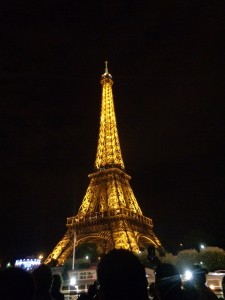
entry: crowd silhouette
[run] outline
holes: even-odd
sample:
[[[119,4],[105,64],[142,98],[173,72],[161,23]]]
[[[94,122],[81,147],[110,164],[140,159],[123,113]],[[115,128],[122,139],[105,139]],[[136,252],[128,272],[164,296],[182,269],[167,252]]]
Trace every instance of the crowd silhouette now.
[[[192,266],[193,277],[191,281],[182,282],[180,274],[172,264],[160,263],[156,258],[155,263],[155,281],[148,286],[145,269],[138,257],[128,250],[120,249],[115,249],[108,252],[100,261],[97,268],[97,281],[89,287],[88,293],[83,293],[78,296],[78,300],[179,300],[218,300],[217,296],[206,285],[206,275],[207,271],[199,266]],[[19,268],[10,268],[0,271],[0,300],[64,300],[64,296],[61,291],[62,280],[60,275],[52,275],[51,268],[44,264],[42,264],[31,273]],[[223,296],[225,292],[225,275],[222,280],[223,292]]]

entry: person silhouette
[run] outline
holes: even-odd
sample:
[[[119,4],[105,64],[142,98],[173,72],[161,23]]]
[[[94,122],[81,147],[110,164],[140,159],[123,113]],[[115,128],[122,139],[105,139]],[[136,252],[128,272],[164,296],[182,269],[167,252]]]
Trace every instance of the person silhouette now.
[[[88,294],[89,299],[92,300],[94,299],[97,293],[98,284],[96,280],[94,283],[89,286],[87,296]]]
[[[183,282],[183,286],[184,292],[185,290],[188,294],[190,298],[190,299],[195,300],[197,300],[199,296],[199,294],[194,284],[191,280],[187,280]]]
[[[44,264],[40,264],[33,272],[33,275],[36,287],[35,296],[34,300],[51,300],[53,299],[51,295],[50,290],[52,282],[52,275],[51,268],[48,266]]]
[[[59,274],[54,274],[52,277],[51,293],[52,297],[56,300],[64,300],[64,294],[60,292],[62,282],[61,277]]]
[[[210,288],[206,286],[206,275],[208,272],[207,270],[198,265],[194,265],[192,268],[192,281],[198,292],[198,300],[218,300],[217,296],[216,296]]]
[[[223,276],[222,281],[222,285],[223,297],[225,300],[225,276]]]
[[[155,286],[155,282],[153,282],[149,285],[148,294],[149,292],[150,299],[155,300],[159,300],[159,296],[158,298],[157,292]]]
[[[97,267],[97,276],[99,285],[98,290],[97,298],[107,300],[148,300],[147,281],[146,276],[145,269],[137,257],[131,252],[127,250],[123,249],[115,249],[108,252],[102,259],[99,263]]]
[[[155,286],[158,297],[162,300],[178,300],[190,299],[190,297],[188,293],[182,289],[182,284],[181,277],[179,273],[175,267],[171,264],[165,263],[161,263],[155,270]]]
[[[13,267],[0,271],[0,299],[9,300],[17,299],[18,300],[32,300],[34,295],[34,291],[35,287],[33,278],[31,274],[24,270],[20,268],[15,268]]]

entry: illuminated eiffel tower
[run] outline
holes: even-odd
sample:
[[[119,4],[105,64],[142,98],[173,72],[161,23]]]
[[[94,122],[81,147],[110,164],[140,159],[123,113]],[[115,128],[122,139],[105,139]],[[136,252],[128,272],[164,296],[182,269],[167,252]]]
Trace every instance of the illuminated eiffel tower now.
[[[114,248],[121,248],[128,249],[133,252],[137,253],[149,245],[153,245],[157,248],[161,247],[160,242],[153,232],[153,225],[152,220],[143,215],[129,183],[131,177],[126,174],[119,141],[113,100],[112,87],[113,84],[112,77],[108,72],[107,61],[105,71],[101,78],[102,90],[102,98],[100,124],[99,136],[95,164],[95,171],[89,175],[90,182],[78,212],[75,216],[67,218],[67,230],[64,236],[51,253],[44,263],[49,263],[53,260],[57,260],[58,265],[63,264],[66,259],[72,256],[74,246],[77,246],[84,243],[95,243],[100,253],[105,253]]]

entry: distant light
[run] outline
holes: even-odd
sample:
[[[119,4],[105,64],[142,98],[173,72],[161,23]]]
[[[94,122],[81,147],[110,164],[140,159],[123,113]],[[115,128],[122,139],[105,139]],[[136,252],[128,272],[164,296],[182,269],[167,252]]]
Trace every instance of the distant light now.
[[[43,259],[43,255],[41,253],[41,256],[40,254],[38,258],[41,260]]]
[[[12,267],[11,266],[11,263],[9,261],[6,266],[8,268]]]
[[[70,281],[70,285],[75,285],[76,283],[76,278],[75,277],[71,277]]]
[[[201,260],[200,264],[203,265],[203,262]]]
[[[89,256],[86,256],[86,260],[90,259],[89,258]]]
[[[190,270],[186,270],[184,274],[184,279],[186,280],[190,280],[192,277],[192,272]]]
[[[205,247],[205,245],[201,244],[200,247],[202,249],[206,248]]]
[[[39,259],[19,259],[21,260],[16,260],[15,265],[15,267],[18,267],[24,269],[28,271],[32,270],[37,267],[41,264],[41,260]]]

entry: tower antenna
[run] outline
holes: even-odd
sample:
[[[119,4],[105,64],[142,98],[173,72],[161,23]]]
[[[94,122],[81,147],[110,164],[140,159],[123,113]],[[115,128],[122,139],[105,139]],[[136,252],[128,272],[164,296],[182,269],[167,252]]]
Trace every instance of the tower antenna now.
[[[108,74],[108,61],[105,61],[105,73]]]

